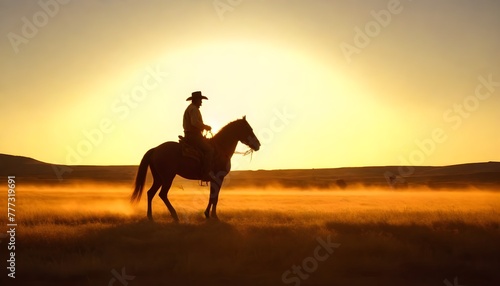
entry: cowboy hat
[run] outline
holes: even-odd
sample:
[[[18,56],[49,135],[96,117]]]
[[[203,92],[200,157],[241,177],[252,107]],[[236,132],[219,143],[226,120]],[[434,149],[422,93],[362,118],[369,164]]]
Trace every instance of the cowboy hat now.
[[[196,92],[192,92],[192,96],[186,99],[186,101],[199,99],[203,99],[208,100],[208,98],[202,95],[201,91],[194,91]]]

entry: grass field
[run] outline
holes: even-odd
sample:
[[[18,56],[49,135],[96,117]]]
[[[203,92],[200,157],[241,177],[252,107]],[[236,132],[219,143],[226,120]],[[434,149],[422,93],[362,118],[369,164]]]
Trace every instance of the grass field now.
[[[154,222],[147,221],[145,195],[138,206],[129,205],[130,188],[118,185],[80,185],[60,187],[18,186],[17,198],[16,279],[6,278],[5,262],[8,255],[4,241],[1,246],[2,262],[2,285],[278,285],[449,285],[454,285],[455,277],[460,285],[500,285],[500,193],[484,191],[370,190],[330,191],[326,190],[276,189],[255,190],[251,188],[245,189],[222,190],[218,208],[220,221],[206,220],[202,213],[207,203],[208,189],[196,186],[194,182],[187,186],[173,186],[169,196],[180,217],[181,223],[173,223],[161,199],[155,198],[153,209]],[[6,213],[6,198],[1,198],[2,213]],[[3,218],[2,229],[7,228]]]

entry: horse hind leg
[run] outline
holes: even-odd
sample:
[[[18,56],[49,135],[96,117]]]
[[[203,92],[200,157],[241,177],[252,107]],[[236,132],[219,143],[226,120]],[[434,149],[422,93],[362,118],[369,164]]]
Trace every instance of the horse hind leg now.
[[[152,202],[153,198],[157,192],[161,185],[156,179],[153,183],[152,187],[148,190],[147,194],[148,198],[148,205],[147,216],[150,221],[153,221],[152,212]]]
[[[148,205],[147,216],[150,221],[154,220],[153,219],[152,214],[152,201],[159,188],[161,187],[161,177],[158,173],[156,167],[152,164],[150,167],[153,178],[153,183],[152,187],[148,190],[147,194],[148,198]]]
[[[179,220],[178,216],[174,208],[168,199],[168,192],[171,186],[173,179],[174,178],[168,178],[170,179],[166,179],[163,184],[159,194],[160,198],[163,200],[171,215],[174,220],[174,221],[178,222]]]

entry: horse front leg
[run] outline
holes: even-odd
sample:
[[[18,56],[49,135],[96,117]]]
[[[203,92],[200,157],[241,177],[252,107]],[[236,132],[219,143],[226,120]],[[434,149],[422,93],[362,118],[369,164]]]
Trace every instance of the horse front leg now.
[[[204,213],[207,219],[211,217],[217,219],[218,219],[216,211],[218,200],[220,190],[221,186],[222,180],[220,182],[216,182],[212,181],[210,184],[210,193],[209,202],[206,209]]]
[[[210,216],[215,219],[218,219],[216,212],[216,210],[218,199],[218,195],[217,193],[216,197],[212,197],[212,195],[210,196],[208,205],[204,213],[207,219],[211,218],[210,217]]]
[[[213,199],[213,206],[211,212],[211,217],[215,219],[219,219],[218,218],[216,211],[218,199],[218,195],[217,193],[217,197]]]
[[[206,217],[206,219],[209,219],[210,217],[210,210],[212,205],[212,201],[210,198],[206,209],[204,213]]]

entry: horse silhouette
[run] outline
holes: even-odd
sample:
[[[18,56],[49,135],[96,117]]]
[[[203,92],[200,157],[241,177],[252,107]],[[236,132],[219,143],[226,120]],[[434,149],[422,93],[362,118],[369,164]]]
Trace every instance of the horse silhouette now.
[[[171,215],[175,221],[179,220],[178,216],[167,196],[173,180],[177,174],[190,180],[201,180],[201,164],[196,160],[182,155],[181,143],[169,141],[147,151],[143,157],[140,163],[135,182],[135,188],[131,197],[131,202],[136,204],[140,200],[144,187],[147,171],[149,165],[153,178],[153,184],[147,193],[148,197],[148,206],[147,215],[148,219],[153,220],[152,213],[152,200],[160,187],[161,189],[159,196],[163,200]],[[225,177],[230,172],[231,166],[231,158],[235,151],[238,142],[242,142],[253,150],[258,151],[260,147],[260,143],[245,117],[226,124],[213,138],[209,139],[211,144],[213,144],[215,151],[211,169],[213,176],[210,182],[210,195],[208,205],[204,213],[207,219],[210,217],[217,218],[216,209],[220,190]]]

